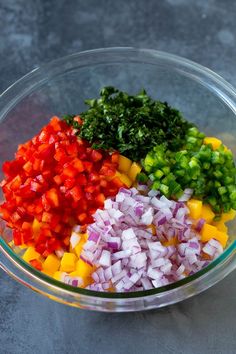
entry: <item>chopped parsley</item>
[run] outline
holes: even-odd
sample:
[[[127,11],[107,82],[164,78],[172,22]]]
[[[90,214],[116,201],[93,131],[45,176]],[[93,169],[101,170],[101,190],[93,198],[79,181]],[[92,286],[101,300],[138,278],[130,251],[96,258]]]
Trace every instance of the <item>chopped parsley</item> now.
[[[148,96],[144,89],[136,95],[130,95],[113,87],[104,87],[100,93],[100,98],[87,100],[84,102],[89,106],[88,110],[80,114],[80,116],[83,122],[81,126],[73,120],[73,116],[64,116],[65,121],[79,131],[78,135],[91,143],[93,148],[111,150],[118,150],[120,153],[134,161],[140,161],[155,146],[164,143],[169,150],[176,151],[183,145],[183,141],[189,128],[194,125],[186,121],[178,110],[170,107],[168,103],[155,100]]]

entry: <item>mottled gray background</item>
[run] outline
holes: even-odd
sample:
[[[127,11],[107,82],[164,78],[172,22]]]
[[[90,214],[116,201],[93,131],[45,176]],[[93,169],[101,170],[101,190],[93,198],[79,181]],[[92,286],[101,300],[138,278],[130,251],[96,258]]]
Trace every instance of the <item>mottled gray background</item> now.
[[[0,0],[0,91],[4,90],[12,83],[30,70],[44,62],[78,51],[101,47],[118,46],[132,46],[157,49],[181,55],[207,66],[217,72],[234,85],[236,84],[236,42],[236,2],[232,0],[148,0],[144,1],[80,0],[33,0]],[[102,354],[125,353],[145,353],[230,354],[236,353],[236,272],[203,294],[181,303],[164,309],[143,313],[117,314],[107,314],[86,312],[55,303],[18,284],[0,270],[0,353],[4,354],[91,353]]]

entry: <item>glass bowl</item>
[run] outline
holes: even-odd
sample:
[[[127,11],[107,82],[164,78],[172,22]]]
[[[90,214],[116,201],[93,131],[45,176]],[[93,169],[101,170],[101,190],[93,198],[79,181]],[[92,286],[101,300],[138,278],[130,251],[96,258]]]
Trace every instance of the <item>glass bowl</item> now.
[[[6,160],[12,159],[18,145],[35,135],[43,125],[47,123],[51,116],[69,113],[77,113],[85,110],[84,99],[95,97],[103,86],[111,85],[131,93],[136,93],[144,87],[153,98],[165,101],[181,111],[187,119],[193,122],[208,135],[218,136],[231,149],[236,157],[236,92],[233,87],[212,71],[186,59],[162,52],[151,50],[128,48],[109,48],[95,50],[74,54],[52,62],[34,70],[19,80],[5,91],[0,97],[0,166]],[[231,237],[228,245],[223,254],[199,272],[180,281],[152,290],[128,293],[110,293],[96,292],[72,287],[51,278],[33,268],[22,260],[17,249],[11,248],[8,244],[11,239],[11,233],[1,222],[0,228],[0,267],[15,279],[34,290],[54,300],[80,308],[111,312],[119,312],[145,310],[165,306],[190,297],[210,287],[222,279],[236,267],[236,242],[234,238],[236,226],[233,221],[229,228]]]

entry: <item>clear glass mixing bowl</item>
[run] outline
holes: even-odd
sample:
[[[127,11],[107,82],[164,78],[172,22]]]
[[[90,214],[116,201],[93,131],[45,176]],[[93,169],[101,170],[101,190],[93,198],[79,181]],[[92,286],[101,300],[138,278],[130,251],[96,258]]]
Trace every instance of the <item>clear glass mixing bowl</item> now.
[[[85,110],[84,99],[95,97],[103,86],[112,85],[131,93],[136,93],[143,88],[154,98],[166,101],[171,105],[181,110],[186,118],[193,122],[208,135],[220,137],[236,156],[236,92],[233,87],[226,82],[219,76],[208,69],[180,57],[157,51],[129,48],[110,48],[81,52],[52,62],[32,71],[7,89],[0,97],[0,166],[6,160],[12,159],[18,144],[30,139],[42,126],[48,122],[51,116],[69,113],[77,113]],[[236,266],[236,243],[235,238],[236,226],[234,222],[230,224],[230,242],[222,255],[201,271],[180,281],[153,290],[129,293],[109,293],[95,292],[70,286],[57,281],[39,272],[23,261],[20,257],[17,249],[11,248],[8,244],[11,239],[11,233],[1,222],[0,228],[0,266],[15,279],[34,290],[54,300],[80,308],[111,312],[119,312],[143,310],[165,306],[183,300],[208,288],[229,274]]]

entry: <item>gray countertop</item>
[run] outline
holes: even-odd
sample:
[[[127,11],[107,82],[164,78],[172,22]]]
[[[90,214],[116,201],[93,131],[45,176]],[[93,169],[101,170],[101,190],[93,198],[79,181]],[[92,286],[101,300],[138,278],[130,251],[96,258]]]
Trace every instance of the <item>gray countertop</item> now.
[[[236,2],[231,0],[131,0],[127,1],[65,0],[36,0],[32,1],[16,0],[0,1],[0,92],[27,72],[40,64],[77,51],[110,46],[132,46],[162,50],[187,57],[216,71],[232,84],[236,85],[236,72],[235,68],[236,56],[236,24],[235,20]],[[111,354],[120,353],[163,353],[230,354],[236,353],[236,271],[211,289],[195,297],[178,304],[163,309],[140,313],[118,314],[107,314],[84,311],[58,304],[39,295],[17,283],[0,270],[0,352],[4,354],[91,353]]]

